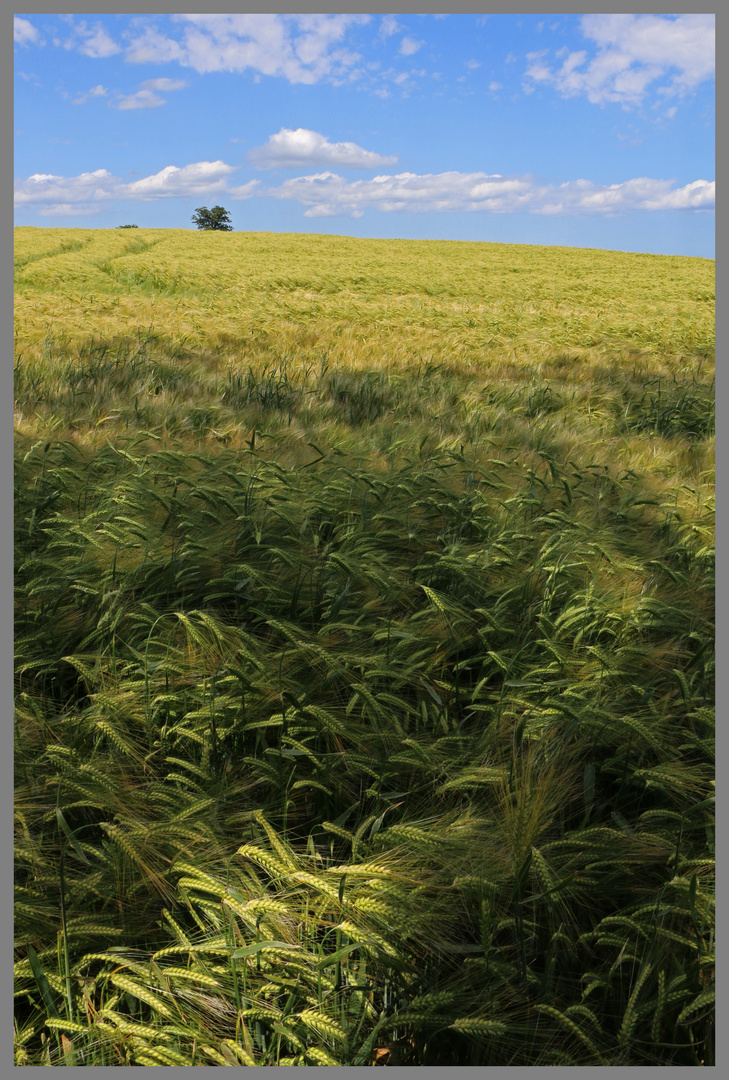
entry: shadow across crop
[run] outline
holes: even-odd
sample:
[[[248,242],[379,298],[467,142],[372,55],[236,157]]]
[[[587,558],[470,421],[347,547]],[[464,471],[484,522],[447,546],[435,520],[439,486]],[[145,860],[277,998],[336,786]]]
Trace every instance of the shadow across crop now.
[[[558,270],[575,284],[567,316],[581,326],[582,344],[566,347],[554,321],[536,338],[525,305],[547,304],[555,252],[437,248],[264,235],[251,242],[253,285],[225,300],[239,305],[237,336],[207,312],[209,338],[160,321],[121,332],[107,313],[80,338],[69,319],[36,337],[33,320],[19,322],[15,377],[15,1060],[17,1065],[712,1065],[714,1061],[714,675],[713,373],[706,370],[707,320],[672,330],[645,315],[641,357],[617,342],[621,313],[592,347],[592,301],[581,268],[589,260],[604,298],[614,287],[607,260],[578,252]],[[195,257],[207,250],[215,275],[244,289],[232,238],[171,235],[133,257],[160,263],[177,251],[179,279],[207,294]],[[492,344],[480,360],[475,345],[486,281],[471,282],[477,257],[512,286],[489,317],[521,334],[514,353]],[[351,337],[341,316],[350,292],[393,299],[377,328]],[[100,233],[66,257],[84,274],[105,242],[120,267],[129,249]],[[667,261],[654,264],[670,300],[674,274],[705,292],[705,267]],[[655,303],[640,255],[624,264]],[[444,354],[459,319],[469,348]],[[54,273],[22,284],[19,306]]]

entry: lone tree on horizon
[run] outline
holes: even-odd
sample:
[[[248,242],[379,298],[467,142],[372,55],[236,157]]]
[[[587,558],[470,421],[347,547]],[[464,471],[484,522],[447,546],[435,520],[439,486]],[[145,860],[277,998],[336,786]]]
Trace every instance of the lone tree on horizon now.
[[[230,214],[221,206],[217,205],[210,209],[203,207],[197,208],[192,217],[192,221],[200,230],[232,231],[233,227],[230,223]]]

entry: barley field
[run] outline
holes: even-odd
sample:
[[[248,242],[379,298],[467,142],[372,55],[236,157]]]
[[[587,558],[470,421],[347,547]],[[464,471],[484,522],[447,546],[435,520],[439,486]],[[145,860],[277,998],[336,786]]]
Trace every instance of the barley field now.
[[[251,233],[16,228],[15,233],[15,1061],[17,1065],[714,1065],[714,261],[537,246]]]

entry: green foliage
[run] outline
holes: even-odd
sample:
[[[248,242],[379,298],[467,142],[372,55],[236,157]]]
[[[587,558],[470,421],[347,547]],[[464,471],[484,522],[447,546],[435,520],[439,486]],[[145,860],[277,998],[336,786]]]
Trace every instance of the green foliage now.
[[[36,347],[21,338],[16,353],[15,527],[16,997],[15,1060],[18,1065],[713,1065],[714,947],[713,380],[696,348],[680,369],[672,352],[660,380],[631,359],[581,378],[553,352],[547,370],[431,364],[427,351],[396,367],[292,349],[271,330],[263,353],[194,347],[151,326],[121,337],[71,341],[60,324]],[[122,258],[154,261],[146,231]],[[19,246],[22,273],[44,256]],[[87,258],[80,241],[51,258]]]
[[[192,217],[192,221],[200,230],[227,231],[232,231],[232,226],[230,223],[230,214],[222,207],[217,205],[209,209],[206,207],[201,207],[196,210]]]

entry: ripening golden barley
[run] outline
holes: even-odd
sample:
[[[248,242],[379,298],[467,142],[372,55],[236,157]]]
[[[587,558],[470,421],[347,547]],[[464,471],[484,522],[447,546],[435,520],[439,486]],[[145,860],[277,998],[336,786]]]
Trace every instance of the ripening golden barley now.
[[[714,954],[714,388],[713,261],[499,244],[355,240],[348,237],[26,228],[16,230],[15,416],[16,1064],[374,1064],[386,1057],[412,1064],[690,1064],[712,1060]]]

